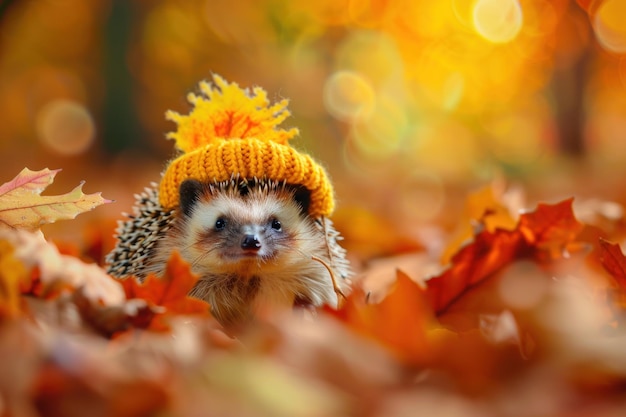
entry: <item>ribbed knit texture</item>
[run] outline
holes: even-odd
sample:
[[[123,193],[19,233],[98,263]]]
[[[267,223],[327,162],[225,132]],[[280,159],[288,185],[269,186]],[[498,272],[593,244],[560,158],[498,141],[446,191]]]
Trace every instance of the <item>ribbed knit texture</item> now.
[[[266,91],[258,87],[253,90],[253,95],[214,74],[215,88],[204,81],[199,85],[204,96],[189,95],[188,100],[195,106],[188,116],[169,111],[166,117],[179,125],[177,131],[168,134],[168,138],[175,139],[177,148],[186,153],[171,161],[163,175],[159,188],[159,201],[166,210],[179,206],[179,186],[187,179],[195,179],[202,182],[221,182],[229,179],[234,175],[249,179],[269,179],[306,187],[311,193],[310,215],[314,217],[330,215],[334,209],[333,190],[325,170],[308,155],[300,153],[288,145],[288,141],[298,133],[297,129],[283,130],[277,126],[291,114],[286,108],[287,101],[283,100],[269,107]]]

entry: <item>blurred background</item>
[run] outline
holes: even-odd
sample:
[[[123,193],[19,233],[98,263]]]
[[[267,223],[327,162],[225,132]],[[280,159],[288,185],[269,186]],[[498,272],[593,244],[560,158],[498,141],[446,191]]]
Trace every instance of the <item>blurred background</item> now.
[[[289,98],[292,116],[284,125],[299,127],[301,134],[292,144],[324,162],[335,182],[339,206],[336,219],[352,247],[366,258],[421,246],[434,233],[429,224],[444,230],[453,226],[468,189],[497,180],[523,185],[531,199],[555,200],[573,195],[605,197],[626,203],[623,178],[626,173],[626,1],[620,0],[213,0],[0,0],[0,182],[8,181],[22,169],[63,168],[49,191],[62,194],[84,179],[86,192],[102,191],[104,196],[117,202],[80,217],[107,229],[120,212],[130,210],[134,194],[157,179],[174,146],[164,135],[175,126],[163,117],[167,108],[187,113],[186,94],[214,72],[244,87],[262,85],[273,99]],[[50,226],[49,233],[63,235],[78,233],[66,223]]]

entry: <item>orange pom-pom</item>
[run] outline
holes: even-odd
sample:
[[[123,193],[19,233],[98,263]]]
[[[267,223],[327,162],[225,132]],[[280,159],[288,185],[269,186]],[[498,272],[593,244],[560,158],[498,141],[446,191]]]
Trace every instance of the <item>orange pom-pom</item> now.
[[[229,83],[217,75],[212,75],[215,86],[207,82],[200,82],[201,95],[189,94],[188,101],[195,106],[187,116],[171,111],[166,112],[166,118],[177,123],[178,127],[176,131],[169,133],[167,137],[176,141],[176,146],[185,153],[220,140],[252,138],[263,141],[272,141],[286,146],[288,140],[298,134],[298,130],[294,128],[286,130],[277,127],[291,114],[287,109],[288,100],[283,100],[270,106],[265,90],[259,87],[254,88],[251,95],[248,90],[241,89],[236,83]]]

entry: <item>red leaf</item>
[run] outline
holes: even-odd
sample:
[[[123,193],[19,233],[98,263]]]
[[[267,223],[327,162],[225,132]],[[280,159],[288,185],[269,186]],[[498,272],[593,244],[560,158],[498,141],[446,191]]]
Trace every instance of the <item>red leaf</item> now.
[[[559,250],[564,248],[567,244],[573,241],[583,229],[583,225],[575,218],[572,208],[573,198],[570,198],[554,205],[540,203],[534,212],[523,214],[520,218],[518,229],[521,232],[528,244],[537,248],[550,250],[555,249]]]
[[[603,266],[615,280],[619,287],[626,290],[626,258],[618,244],[611,243],[603,239],[600,239],[600,260]]]
[[[430,302],[437,315],[441,313],[460,296],[471,287],[477,284],[513,260],[518,254],[523,244],[522,236],[516,231],[497,230],[494,234],[486,231],[477,235],[472,243],[466,246],[453,256],[451,266],[440,275],[432,278],[427,281],[426,297]]]
[[[459,297],[465,292],[517,258],[527,257],[528,249],[535,249],[535,254],[547,252],[554,258],[556,254],[560,255],[582,230],[583,226],[574,216],[572,209],[572,198],[554,205],[540,204],[534,212],[523,214],[515,230],[511,231],[498,229],[494,232],[484,231],[475,236],[474,241],[463,248],[451,258],[451,266],[441,274],[428,280],[426,294],[437,314],[441,314]]]

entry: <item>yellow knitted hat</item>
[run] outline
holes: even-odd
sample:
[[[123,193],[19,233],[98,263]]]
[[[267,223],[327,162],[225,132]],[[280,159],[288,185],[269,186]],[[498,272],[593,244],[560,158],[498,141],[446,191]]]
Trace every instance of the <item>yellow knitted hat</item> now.
[[[177,123],[178,129],[166,136],[176,141],[176,146],[184,153],[169,164],[160,182],[159,197],[161,205],[168,210],[179,206],[179,186],[188,178],[207,183],[226,181],[235,175],[248,179],[268,179],[303,186],[310,191],[311,199],[308,214],[314,217],[331,215],[334,207],[333,189],[324,169],[308,155],[299,153],[288,144],[288,140],[298,134],[298,130],[294,128],[287,130],[277,128],[290,114],[286,107],[289,101],[283,100],[269,107],[266,91],[259,87],[254,88],[252,96],[247,90],[242,89],[235,83],[229,83],[219,76],[214,74],[213,80],[217,88],[206,82],[200,82],[201,97],[190,93],[187,100],[195,106],[187,116],[171,111],[166,112],[166,118]]]

